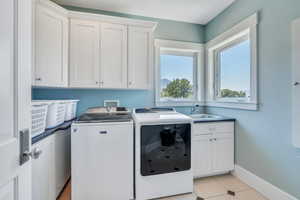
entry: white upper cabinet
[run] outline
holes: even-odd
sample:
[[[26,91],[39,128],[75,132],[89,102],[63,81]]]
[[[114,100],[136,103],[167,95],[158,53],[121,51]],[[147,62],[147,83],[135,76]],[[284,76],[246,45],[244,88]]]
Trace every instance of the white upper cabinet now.
[[[72,19],[71,21],[70,40],[70,87],[87,88],[94,88],[99,87],[100,83],[99,78],[100,74],[99,69],[99,58],[100,52],[99,48],[100,44],[99,35],[100,27],[98,22]]]
[[[33,70],[34,77],[33,86],[60,87],[85,88],[129,89],[150,89],[151,83],[151,74],[154,69],[153,64],[153,40],[152,35],[157,23],[148,21],[129,19],[125,18],[69,11],[48,0],[34,0],[36,6],[34,42],[35,50],[35,66]]]
[[[40,1],[36,4],[35,21],[35,31],[34,35],[35,39],[34,44],[35,59],[33,77],[33,85],[37,86],[58,87],[64,87],[68,86],[68,24],[67,11],[64,9],[54,4],[49,3],[48,6],[38,3],[44,1]]]
[[[153,46],[152,31],[148,29],[131,26],[129,26],[128,48],[129,52],[128,59],[129,59],[128,64],[128,88],[137,89],[149,89],[151,84],[150,80],[153,67]]]
[[[100,45],[101,46],[100,51],[100,65],[101,77],[100,86],[104,88],[127,88],[127,25],[122,25],[106,23],[101,23],[101,31],[100,36],[101,40]]]

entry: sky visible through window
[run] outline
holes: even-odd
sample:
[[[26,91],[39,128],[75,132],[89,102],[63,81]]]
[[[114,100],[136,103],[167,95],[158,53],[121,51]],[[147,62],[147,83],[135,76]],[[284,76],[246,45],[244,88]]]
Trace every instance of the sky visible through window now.
[[[160,59],[160,89],[161,97],[167,99],[194,99],[193,82],[194,73],[193,75],[194,67],[194,56],[184,56],[168,54],[161,54]]]
[[[250,42],[251,41],[247,40],[237,45],[225,50],[220,53],[220,64],[221,70],[220,68],[221,88],[219,89],[228,89],[236,91],[245,91],[247,98],[250,94],[250,73],[251,65],[250,67],[251,62],[250,57]]]
[[[194,58],[190,56],[181,56],[165,54],[160,55],[160,68],[161,80],[164,79],[171,81],[178,78],[181,79],[185,78],[185,79],[189,80],[192,85],[193,83],[193,66]]]

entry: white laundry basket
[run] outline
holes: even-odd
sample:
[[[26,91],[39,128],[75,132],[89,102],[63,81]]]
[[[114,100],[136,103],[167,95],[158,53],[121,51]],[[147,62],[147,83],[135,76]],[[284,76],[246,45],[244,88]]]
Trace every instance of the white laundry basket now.
[[[77,105],[79,101],[80,100],[66,100],[65,103],[66,106],[65,121],[69,121],[75,118],[76,117]]]
[[[45,131],[46,127],[46,120],[48,108],[48,104],[42,103],[36,103],[32,102],[31,111],[32,122],[31,133],[32,138],[41,134]]]
[[[59,125],[63,123],[64,123],[66,106],[64,101],[58,100],[41,100],[39,101],[35,101],[33,102],[40,103],[47,103],[48,105],[48,109],[46,121],[46,129],[49,129],[54,128]]]

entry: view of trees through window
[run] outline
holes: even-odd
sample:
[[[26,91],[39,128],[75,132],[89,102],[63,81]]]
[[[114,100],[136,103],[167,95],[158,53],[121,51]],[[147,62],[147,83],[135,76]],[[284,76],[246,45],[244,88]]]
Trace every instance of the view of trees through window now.
[[[194,78],[193,80],[194,60],[194,56],[181,56],[169,54],[161,54],[160,59],[160,76],[161,74],[160,89],[161,87],[160,95],[162,99],[194,99],[195,95],[194,94],[193,86]]]
[[[239,98],[241,99],[250,98],[250,74],[251,64],[250,55],[251,57],[250,48],[250,40],[246,40],[233,46],[229,48],[226,48],[219,53],[219,61],[220,65],[219,74],[220,90],[219,96],[223,98]]]

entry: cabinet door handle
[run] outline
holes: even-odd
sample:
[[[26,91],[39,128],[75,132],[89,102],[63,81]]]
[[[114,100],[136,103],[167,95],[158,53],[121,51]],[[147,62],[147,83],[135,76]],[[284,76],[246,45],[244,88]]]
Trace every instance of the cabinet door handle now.
[[[37,81],[41,81],[43,79],[39,78],[34,79]]]
[[[106,131],[99,131],[99,134],[108,134],[108,132]]]

